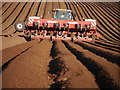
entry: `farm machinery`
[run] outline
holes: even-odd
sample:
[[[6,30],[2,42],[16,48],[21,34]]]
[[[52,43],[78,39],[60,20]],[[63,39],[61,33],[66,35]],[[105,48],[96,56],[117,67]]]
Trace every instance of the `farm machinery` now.
[[[32,16],[28,17],[27,24],[23,23],[25,22],[19,21],[15,24],[15,29],[20,32],[24,32],[25,37],[26,37],[30,40],[38,38],[40,39],[47,38],[45,39],[52,37],[53,39],[66,40],[70,40],[71,37],[73,37],[76,41],[82,38],[86,39],[87,41],[89,37],[90,38],[92,39],[90,40],[95,40],[95,38],[100,38],[100,36],[96,31],[96,20],[90,19],[84,19],[83,17],[83,21],[75,21],[73,18],[77,15],[73,13],[72,12],[71,10],[63,9],[55,9],[53,10],[48,12],[48,14],[54,13],[52,19],[41,19],[41,18],[36,16]]]

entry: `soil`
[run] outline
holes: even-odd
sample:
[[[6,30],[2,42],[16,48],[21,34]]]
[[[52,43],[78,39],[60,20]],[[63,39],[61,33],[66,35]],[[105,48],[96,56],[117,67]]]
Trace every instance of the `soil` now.
[[[2,40],[2,49],[4,49],[15,46],[22,43],[25,43],[27,41],[23,38],[19,37],[0,37]]]
[[[8,2],[2,3],[2,10],[1,14],[2,20],[2,35],[0,35],[0,39],[2,39],[2,47],[0,50],[2,53],[2,61],[1,65],[2,69],[1,70],[0,75],[2,75],[2,87],[5,88],[46,88],[50,89],[55,88],[97,88],[101,89],[106,88],[111,88],[118,89],[120,88],[119,75],[120,72],[119,67],[120,65],[119,60],[120,56],[119,38],[120,40],[119,33],[119,13],[118,2],[78,2],[76,0],[73,2]],[[90,42],[84,41],[85,42],[79,41],[72,43],[69,41],[58,41],[56,40],[52,41],[44,39],[45,40],[40,40],[36,39],[32,41],[27,42],[23,37],[21,37],[22,33],[16,32],[14,25],[18,20],[22,21],[27,22],[27,17],[33,15],[38,16],[43,19],[46,18],[50,19],[54,15],[48,15],[47,12],[53,9],[58,9],[56,8],[65,9],[71,9],[77,16],[73,19],[81,21],[83,17],[86,18],[91,18],[97,20],[97,32],[100,33],[101,37],[100,39],[96,39],[94,44]]]

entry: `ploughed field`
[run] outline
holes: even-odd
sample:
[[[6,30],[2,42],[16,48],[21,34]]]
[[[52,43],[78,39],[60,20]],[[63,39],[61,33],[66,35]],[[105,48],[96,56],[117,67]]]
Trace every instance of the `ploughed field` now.
[[[2,34],[0,38],[2,38],[2,65],[2,84],[3,88],[57,88],[55,87],[62,88],[115,88],[119,88],[120,84],[118,79],[119,77],[119,65],[120,65],[119,61],[120,57],[119,50],[119,26],[118,28],[119,22],[119,11],[118,4],[120,3],[114,2],[77,2],[77,0],[74,0],[74,2],[17,2],[3,2],[1,7],[2,11],[1,13],[2,21]],[[97,32],[101,34],[101,38],[93,43],[85,41],[83,42],[81,41],[73,43],[66,41],[60,41],[54,40],[56,41],[42,40],[35,40],[28,42],[25,41],[23,37],[19,37],[20,33],[14,33],[15,31],[14,24],[18,21],[26,21],[28,16],[38,16],[42,18],[48,18],[48,19],[52,18],[52,14],[48,16],[48,11],[56,8],[65,9],[70,9],[78,15],[73,19],[78,20],[82,20],[82,18],[91,18],[97,20]]]

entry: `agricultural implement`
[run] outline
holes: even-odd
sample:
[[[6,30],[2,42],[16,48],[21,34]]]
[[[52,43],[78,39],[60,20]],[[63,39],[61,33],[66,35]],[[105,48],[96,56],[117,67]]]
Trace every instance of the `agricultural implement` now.
[[[96,31],[96,20],[90,19],[84,19],[83,17],[83,21],[74,21],[74,19],[72,19],[76,16],[71,10],[61,9],[55,9],[53,10],[48,12],[48,14],[50,14],[54,12],[54,15],[52,19],[41,19],[41,18],[36,16],[32,16],[28,17],[27,24],[23,23],[25,22],[19,21],[15,24],[15,29],[20,32],[24,32],[24,36],[29,40],[36,39],[36,38],[43,39],[43,38],[50,39],[52,36],[52,39],[66,40],[70,40],[72,36],[72,39],[73,37],[75,41],[82,40],[90,40],[94,41],[96,37],[97,38],[100,38],[100,36]]]

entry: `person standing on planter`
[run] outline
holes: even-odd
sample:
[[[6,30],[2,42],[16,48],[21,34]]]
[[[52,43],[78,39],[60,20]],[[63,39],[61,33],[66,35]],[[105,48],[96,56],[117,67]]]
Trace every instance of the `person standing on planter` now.
[[[52,41],[53,31],[51,31],[50,34],[50,41]]]
[[[71,34],[71,42],[74,43],[74,36],[75,36],[73,31]]]

